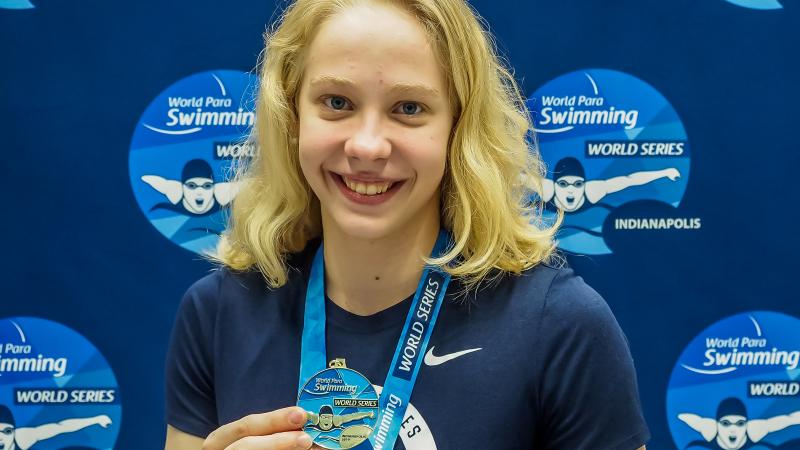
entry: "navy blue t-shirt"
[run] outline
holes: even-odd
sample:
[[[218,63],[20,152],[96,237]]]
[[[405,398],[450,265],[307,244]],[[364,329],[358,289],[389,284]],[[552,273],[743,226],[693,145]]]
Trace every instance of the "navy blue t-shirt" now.
[[[604,450],[637,450],[650,437],[641,413],[634,368],[626,340],[605,301],[570,270],[539,265],[518,276],[506,274],[497,282],[465,297],[457,278],[451,282],[394,449],[419,450],[473,449]],[[290,258],[289,283],[277,289],[270,289],[258,272],[237,273],[221,268],[197,282],[188,290],[179,309],[168,354],[166,374],[166,412],[169,425],[201,438],[220,426],[252,413],[261,413],[296,404],[306,283],[318,240],[305,251]],[[349,313],[328,300],[326,332],[328,359],[345,358],[348,367],[360,372],[377,385],[383,384],[410,305],[411,298],[366,318]]]

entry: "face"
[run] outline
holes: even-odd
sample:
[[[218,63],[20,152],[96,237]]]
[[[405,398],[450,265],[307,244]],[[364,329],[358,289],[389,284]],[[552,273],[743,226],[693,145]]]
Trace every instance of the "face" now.
[[[319,428],[324,431],[330,430],[333,426],[333,415],[331,414],[320,414],[319,419]]]
[[[725,449],[740,449],[746,442],[746,429],[747,419],[739,415],[725,415],[717,421],[717,439]]]
[[[185,207],[192,213],[201,214],[210,210],[214,203],[213,194],[213,180],[205,177],[195,177],[189,179],[184,182],[182,187],[183,191],[183,202]]]
[[[378,239],[386,237],[426,218],[439,218],[439,190],[444,171],[448,142],[453,121],[445,77],[424,32],[413,16],[389,6],[359,5],[345,10],[327,19],[319,29],[306,54],[304,74],[297,102],[299,114],[299,154],[301,167],[307,181],[320,201],[324,227],[336,227],[340,232],[361,239]]]
[[[561,176],[555,182],[554,186],[556,201],[566,212],[577,210],[582,204],[585,193],[585,182],[584,178],[577,176]]]
[[[15,440],[15,428],[13,425],[5,423],[0,423],[0,450],[15,450],[14,438]]]

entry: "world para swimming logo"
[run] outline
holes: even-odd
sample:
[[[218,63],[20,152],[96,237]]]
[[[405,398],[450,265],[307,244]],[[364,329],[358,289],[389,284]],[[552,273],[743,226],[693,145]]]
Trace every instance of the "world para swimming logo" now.
[[[691,151],[685,130],[676,112],[665,98],[653,87],[634,76],[618,71],[602,69],[589,69],[572,72],[550,81],[536,91],[527,101],[539,143],[541,154],[548,168],[548,175],[543,181],[542,199],[546,206],[546,215],[553,218],[560,209],[566,215],[558,236],[559,248],[574,253],[596,255],[612,253],[615,247],[623,245],[632,233],[647,234],[699,229],[702,221],[677,210],[685,192],[689,176]]]
[[[238,185],[230,180],[233,162],[240,157],[252,157],[257,149],[243,141],[254,123],[255,77],[245,72],[219,70],[199,73],[185,78],[170,86],[155,98],[142,115],[136,127],[131,144],[129,158],[130,182],[139,206],[153,226],[162,234],[173,242],[197,254],[214,248],[225,225],[225,212],[238,190]]]
[[[84,337],[61,324],[48,320],[30,317],[14,317],[0,320],[0,449],[67,449],[97,450],[114,448],[121,425],[122,411],[120,393],[115,376],[102,354]]]
[[[721,449],[728,450],[751,449],[800,450],[800,326],[800,319],[777,312],[757,311],[739,314],[722,320],[703,330],[684,350],[673,369],[667,395],[667,416],[672,437],[678,449]]]
[[[767,10],[782,9],[783,7],[781,3],[777,0],[725,0],[728,2],[735,5],[747,8],[761,10]]]

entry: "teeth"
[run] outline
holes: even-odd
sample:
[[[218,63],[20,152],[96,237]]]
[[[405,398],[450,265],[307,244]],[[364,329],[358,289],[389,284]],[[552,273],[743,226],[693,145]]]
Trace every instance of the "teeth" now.
[[[347,187],[353,191],[363,195],[375,195],[385,193],[393,184],[393,182],[371,183],[357,182],[350,180],[346,177],[342,177]]]

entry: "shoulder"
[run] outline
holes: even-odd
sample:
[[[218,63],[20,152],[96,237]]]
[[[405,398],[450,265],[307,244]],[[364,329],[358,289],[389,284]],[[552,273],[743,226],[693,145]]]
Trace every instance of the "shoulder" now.
[[[610,371],[616,371],[633,380],[632,363],[628,341],[606,301],[578,275],[572,269],[543,266],[533,270],[544,273],[539,276],[550,281],[546,291],[540,296],[533,295],[537,309],[534,335],[532,339],[536,347],[537,363],[546,373],[550,371],[552,380],[563,380],[570,377],[577,377],[579,373],[592,373],[600,380]],[[629,382],[627,378],[618,382]],[[631,370],[625,373],[623,367]]]
[[[554,268],[546,266],[551,272],[551,282],[545,295],[543,309],[543,316],[560,319],[570,319],[582,322],[596,319],[598,315],[604,316],[610,313],[609,307],[603,298],[579,276],[571,268]]]
[[[253,291],[265,289],[266,284],[257,271],[248,271],[242,272],[234,271],[223,265],[212,269],[210,273],[196,281],[188,288],[184,297],[184,303],[190,303],[198,309],[216,309],[223,302],[247,295]]]
[[[580,276],[576,275],[572,269],[565,268],[559,270],[553,280],[546,296],[541,318],[540,334],[544,337],[551,337],[557,341],[569,338],[573,339],[575,343],[581,342],[589,344],[598,340],[605,340],[612,339],[627,344],[627,340],[624,336],[609,306],[602,296],[585,282]]]
[[[522,302],[529,307],[533,307],[539,313],[545,313],[551,315],[564,315],[583,314],[607,307],[605,300],[569,267],[560,267],[544,264],[540,264],[524,271],[520,274],[504,274],[493,290],[501,296],[510,296],[514,302]]]
[[[473,295],[456,288],[453,298],[458,306],[449,308],[460,319],[492,323],[492,329],[501,328],[511,330],[526,341],[540,350],[543,344],[559,345],[558,339],[568,334],[580,333],[587,337],[606,333],[618,325],[604,299],[570,268],[540,264],[517,274],[505,273],[492,280],[487,279]]]
[[[556,267],[544,264],[540,264],[517,275],[507,275],[497,288],[508,291],[503,294],[509,295],[516,311],[532,320],[528,323],[535,323],[540,338],[560,338],[569,335],[581,334],[586,338],[598,337],[611,332],[617,333],[618,325],[608,305],[603,298],[569,267]]]
[[[224,266],[215,267],[210,273],[196,281],[186,290],[181,306],[182,311],[188,309],[207,315],[216,315],[232,309],[242,309],[246,310],[258,304],[269,303],[268,300],[277,300],[289,297],[293,297],[298,289],[304,288],[314,251],[319,243],[312,240],[302,252],[289,254],[286,260],[288,275],[288,280],[286,284],[276,288],[270,287],[261,272],[255,269],[244,271],[236,271]]]

